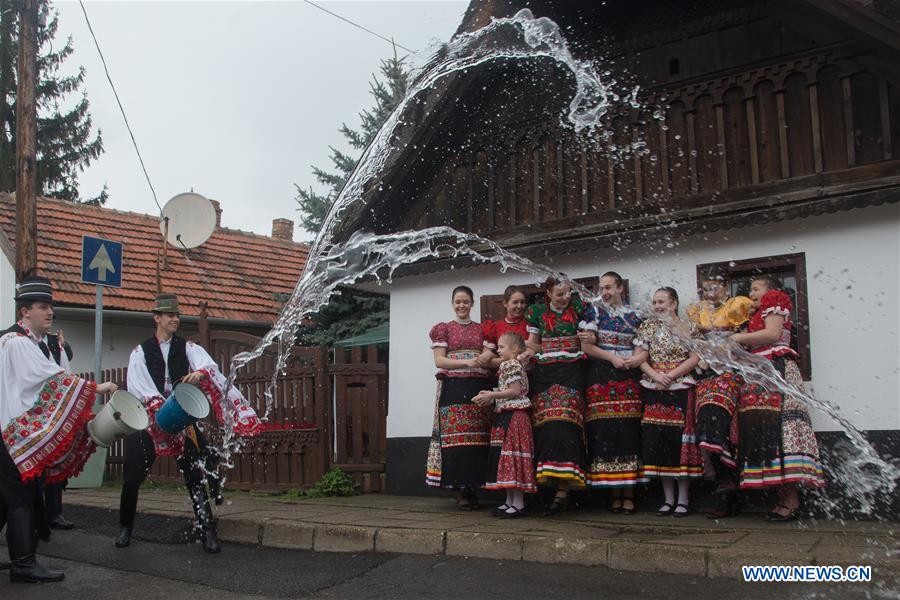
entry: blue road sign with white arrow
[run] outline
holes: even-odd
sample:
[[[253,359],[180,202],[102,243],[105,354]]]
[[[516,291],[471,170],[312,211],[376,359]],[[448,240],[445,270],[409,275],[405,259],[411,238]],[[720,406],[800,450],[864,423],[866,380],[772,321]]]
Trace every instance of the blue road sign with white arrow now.
[[[83,236],[82,241],[82,282],[110,287],[121,287],[122,275],[122,263],[123,247],[122,243],[95,237]]]

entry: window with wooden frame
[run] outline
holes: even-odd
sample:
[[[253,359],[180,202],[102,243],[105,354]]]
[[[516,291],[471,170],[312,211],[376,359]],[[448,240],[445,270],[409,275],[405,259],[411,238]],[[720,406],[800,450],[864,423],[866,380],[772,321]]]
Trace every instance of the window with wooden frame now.
[[[492,320],[500,320],[504,319],[506,314],[503,304],[503,294],[482,295],[480,298],[481,321]],[[536,303],[543,302],[544,292],[542,286],[532,284],[518,286],[525,294],[529,305]],[[595,293],[599,288],[599,277],[587,277],[585,278],[576,278],[573,280]],[[628,299],[628,280],[623,278],[623,301],[627,303]]]
[[[811,358],[809,328],[809,318],[805,252],[732,261],[701,264],[697,265],[697,280],[698,290],[702,289],[703,280],[710,273],[720,269],[730,274],[731,283],[730,296],[749,295],[750,285],[753,276],[761,274],[773,275],[781,284],[781,289],[791,297],[793,307],[791,317],[792,325],[791,346],[799,355],[798,364],[805,381],[811,379]]]

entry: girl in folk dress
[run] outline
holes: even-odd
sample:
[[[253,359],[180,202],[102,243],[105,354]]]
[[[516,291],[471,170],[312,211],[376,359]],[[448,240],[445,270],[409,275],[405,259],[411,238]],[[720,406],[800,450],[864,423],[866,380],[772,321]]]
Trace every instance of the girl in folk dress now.
[[[705,476],[716,481],[717,507],[706,514],[710,518],[723,518],[737,515],[738,510],[737,495],[738,480],[737,463],[738,439],[737,406],[743,381],[739,374],[728,371],[714,371],[701,359],[698,369],[698,382],[695,389],[696,405],[696,434],[704,465]],[[739,331],[748,321],[753,310],[753,301],[745,296],[730,297],[729,272],[722,270],[710,272],[702,283],[702,300],[688,307],[687,314],[709,341],[715,343]]]
[[[506,502],[495,510],[496,516],[503,518],[515,518],[523,516],[525,508],[524,494],[537,492],[533,461],[533,444],[531,422],[529,412],[532,403],[528,397],[528,381],[522,365],[517,358],[526,350],[524,338],[515,332],[507,332],[500,336],[498,343],[498,352],[503,362],[499,365],[499,389],[495,391],[482,391],[472,401],[481,406],[494,406],[494,422],[491,434],[491,444],[486,489],[507,490]]]
[[[610,308],[590,306],[586,309],[579,336],[582,348],[590,359],[587,366],[586,385],[587,406],[585,411],[588,460],[587,482],[591,487],[611,489],[613,494],[611,512],[630,514],[634,512],[634,488],[641,479],[641,428],[642,406],[639,383],[640,372],[637,368],[641,362],[634,355],[633,339],[642,320],[635,310],[622,303],[624,288],[622,277],[614,272],[607,272],[600,279],[601,300]]]
[[[490,440],[490,412],[471,401],[480,392],[491,387],[492,373],[481,365],[479,358],[483,350],[484,339],[481,325],[469,319],[474,297],[471,288],[459,286],[452,292],[452,304],[455,315],[453,321],[435,324],[430,333],[438,382],[432,438],[428,455],[426,481],[430,486],[459,490],[458,506],[462,511],[479,508],[474,491],[484,484]]]
[[[531,376],[531,395],[533,410],[536,474],[537,484],[555,487],[556,493],[545,514],[555,514],[567,507],[569,487],[581,488],[585,486],[583,427],[583,398],[584,382],[582,361],[584,357],[577,335],[577,326],[584,308],[580,298],[571,292],[570,285],[549,277],[544,286],[546,298],[544,303],[531,305],[526,312],[527,329],[529,334],[527,355],[532,355],[534,346],[542,349],[535,355],[536,363]]]
[[[739,407],[739,436],[741,447],[741,488],[754,488],[778,486],[779,502],[766,518],[775,521],[797,520],[800,502],[798,484],[810,487],[824,487],[823,471],[819,458],[817,443],[806,406],[802,401],[778,390],[766,389],[759,385],[746,383],[742,386]],[[796,362],[797,353],[790,347],[791,320],[790,315],[792,304],[789,296],[778,289],[774,278],[760,275],[751,281],[750,297],[758,307],[751,317],[746,332],[733,335],[732,339],[748,348],[752,352],[769,360],[785,381],[799,389],[803,389],[802,377]]]
[[[673,288],[664,287],[655,292],[652,302],[653,311],[657,316],[643,322],[634,340],[636,360],[647,360],[641,364],[644,407],[642,423],[642,435],[644,474],[649,477],[660,477],[666,501],[657,512],[658,516],[673,514],[678,518],[689,515],[689,479],[702,476],[702,461],[693,431],[694,381],[691,372],[699,361],[698,355],[687,347],[683,337],[699,337],[699,331],[688,322],[678,318],[678,294]],[[675,481],[679,484],[677,502],[675,496]]]

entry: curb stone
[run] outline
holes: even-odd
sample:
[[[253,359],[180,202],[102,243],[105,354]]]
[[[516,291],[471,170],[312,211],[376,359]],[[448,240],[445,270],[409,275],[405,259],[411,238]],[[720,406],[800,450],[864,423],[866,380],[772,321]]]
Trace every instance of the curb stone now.
[[[653,571],[684,575],[707,576],[707,553],[706,549],[689,546],[667,545],[637,542],[618,542],[614,541],[609,543],[609,558],[608,567],[615,569],[634,571]]]
[[[522,555],[522,560],[527,561],[554,564],[562,563],[589,566],[609,566],[609,542],[605,541],[564,538],[529,537],[524,539]]]
[[[226,518],[220,518],[217,522],[217,532],[220,539],[224,541],[257,545],[261,544],[265,525],[266,519]]]
[[[322,525],[316,527],[313,548],[316,551],[347,552],[375,552],[375,538],[376,528],[339,525]]]
[[[445,548],[447,532],[438,530],[426,530],[391,528],[377,529],[375,536],[375,552],[382,553],[397,553],[439,555],[445,554]]]
[[[262,546],[276,548],[313,550],[315,541],[316,525],[287,520],[267,519],[261,540]]]
[[[488,533],[451,531],[447,534],[447,541],[445,555],[450,556],[460,556],[507,560],[522,560],[524,537],[520,536]]]

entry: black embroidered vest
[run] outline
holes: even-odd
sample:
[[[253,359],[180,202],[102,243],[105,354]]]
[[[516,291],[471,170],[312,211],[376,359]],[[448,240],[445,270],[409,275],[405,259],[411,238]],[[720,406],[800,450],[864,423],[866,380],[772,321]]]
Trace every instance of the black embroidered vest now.
[[[144,353],[146,365],[151,378],[160,394],[164,394],[166,367],[166,362],[162,354],[157,338],[153,336],[141,344]],[[187,357],[185,340],[177,336],[172,336],[168,358],[168,368],[169,380],[174,384],[190,372],[190,365]]]

